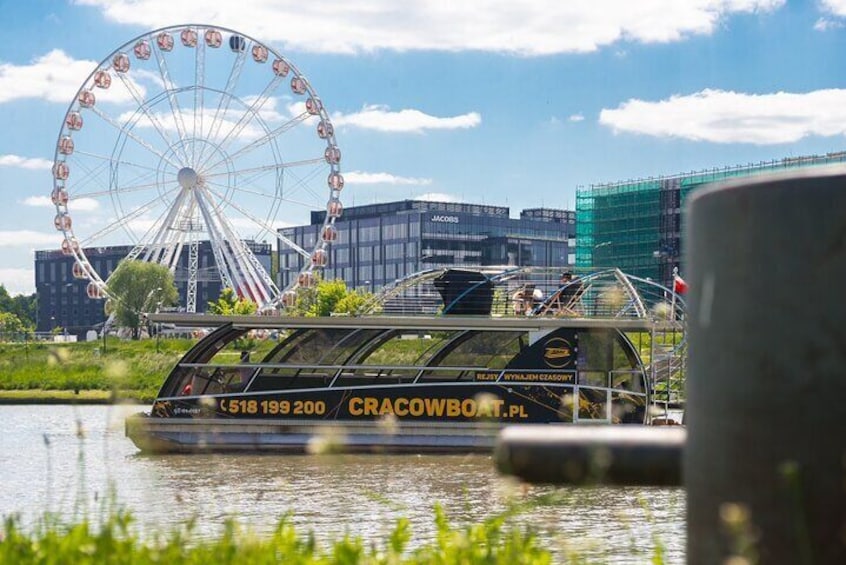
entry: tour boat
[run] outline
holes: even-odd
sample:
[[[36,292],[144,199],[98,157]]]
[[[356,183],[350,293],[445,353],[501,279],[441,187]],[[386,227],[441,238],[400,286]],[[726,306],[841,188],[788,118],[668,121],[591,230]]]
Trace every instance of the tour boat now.
[[[558,279],[529,269],[475,270],[444,269],[415,275],[386,289],[357,316],[303,317],[275,315],[221,316],[164,313],[153,316],[154,323],[172,327],[209,329],[169,373],[149,413],[127,419],[127,434],[142,451],[158,452],[207,450],[300,452],[322,450],[401,452],[491,451],[499,428],[507,424],[558,424],[563,423],[648,424],[678,401],[685,354],[683,302],[670,289],[611,270],[580,277],[578,294],[567,290]]]

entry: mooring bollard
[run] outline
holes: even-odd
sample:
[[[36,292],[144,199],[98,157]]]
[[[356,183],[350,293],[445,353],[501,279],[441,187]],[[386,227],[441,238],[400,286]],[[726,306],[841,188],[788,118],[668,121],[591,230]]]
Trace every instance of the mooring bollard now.
[[[624,426],[522,425],[507,427],[501,432],[495,453],[495,460],[499,470],[531,483],[556,484],[602,484],[672,486],[681,486],[681,453],[686,431],[680,427],[662,427]]]
[[[747,546],[762,563],[846,563],[846,285],[846,168],[836,167],[731,183],[696,193],[690,200],[687,218],[687,276],[691,284],[686,419],[689,431],[683,469],[688,496],[688,562],[695,564],[718,563]]]
[[[846,564],[846,284],[846,167],[839,166],[743,180],[716,186],[693,195],[688,205],[686,242],[690,290],[689,353],[687,384],[687,443],[682,433],[653,428],[640,431],[610,426],[600,433],[591,428],[506,428],[500,435],[496,455],[498,469],[532,482],[553,483],[670,484],[683,458],[682,481],[687,490],[688,543],[687,560],[694,565],[724,563],[735,555],[749,563]]]

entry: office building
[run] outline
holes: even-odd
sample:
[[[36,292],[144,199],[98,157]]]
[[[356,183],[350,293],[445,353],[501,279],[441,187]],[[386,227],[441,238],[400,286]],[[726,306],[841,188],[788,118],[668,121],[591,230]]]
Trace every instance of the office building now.
[[[405,200],[347,208],[335,225],[340,237],[330,248],[330,259],[324,273],[327,279],[343,278],[352,287],[375,290],[412,274],[431,268],[496,265],[566,267],[574,263],[576,225],[574,211],[541,208],[524,210],[518,218],[511,218],[509,207],[462,203]],[[305,250],[313,248],[324,219],[324,211],[312,212],[310,225],[283,228],[280,232]],[[279,285],[284,287],[291,283],[303,267],[305,259],[297,252],[283,246],[279,253]]]
[[[104,300],[89,299],[86,291],[89,280],[74,278],[72,270],[75,259],[72,255],[66,255],[60,250],[36,250],[35,263],[35,283],[38,300],[37,311],[36,332],[48,332],[59,326],[73,335],[84,336],[89,329],[95,329],[105,321]],[[208,302],[218,300],[221,286],[212,248],[208,241],[201,241],[198,246],[198,260],[196,306],[197,313],[206,311]],[[85,255],[98,274],[105,279],[112,273],[122,259],[132,250],[133,246],[112,246],[85,249]],[[187,294],[189,248],[183,248],[174,277],[180,297],[179,303],[184,306]],[[246,243],[266,270],[270,272],[271,244],[248,241]]]

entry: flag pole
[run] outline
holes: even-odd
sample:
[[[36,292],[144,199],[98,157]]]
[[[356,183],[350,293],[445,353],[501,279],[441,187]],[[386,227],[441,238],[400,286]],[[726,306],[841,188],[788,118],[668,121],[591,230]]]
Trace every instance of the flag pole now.
[[[676,265],[673,269],[673,275],[671,287],[672,292],[670,316],[669,320],[672,322],[675,318],[675,313],[677,292],[676,291],[676,280],[678,276],[678,268]]]

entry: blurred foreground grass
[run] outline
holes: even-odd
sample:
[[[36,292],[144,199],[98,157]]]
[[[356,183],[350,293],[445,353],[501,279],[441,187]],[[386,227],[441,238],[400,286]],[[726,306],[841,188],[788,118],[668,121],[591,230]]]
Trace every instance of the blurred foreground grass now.
[[[479,523],[458,528],[450,525],[442,508],[436,505],[434,515],[437,530],[435,541],[413,549],[409,548],[412,535],[409,520],[400,518],[383,544],[367,544],[360,538],[347,534],[322,547],[316,543],[314,533],[300,534],[287,518],[282,518],[270,536],[256,536],[232,519],[227,520],[222,534],[214,539],[195,539],[191,522],[169,532],[141,537],[134,526],[130,513],[114,511],[98,526],[86,520],[64,525],[49,515],[31,530],[26,530],[14,516],[6,519],[0,540],[0,563],[33,564],[64,563],[85,564],[116,563],[151,564],[166,563],[171,565],[188,564],[271,563],[312,564],[547,564],[553,562],[550,552],[540,547],[535,533],[530,527],[509,525],[507,512]]]

